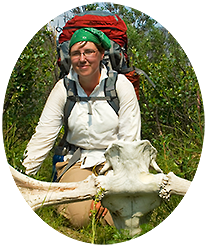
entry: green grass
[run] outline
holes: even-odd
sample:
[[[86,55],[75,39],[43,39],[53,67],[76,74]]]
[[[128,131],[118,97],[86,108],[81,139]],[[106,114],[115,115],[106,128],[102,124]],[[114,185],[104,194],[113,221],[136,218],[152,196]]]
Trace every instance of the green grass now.
[[[37,215],[46,223],[53,228],[59,232],[71,238],[75,239],[79,241],[90,243],[94,240],[94,244],[110,244],[122,242],[132,239],[133,238],[129,235],[127,231],[123,230],[119,231],[114,227],[108,226],[109,225],[104,226],[98,221],[96,221],[96,226],[95,235],[93,235],[93,230],[92,223],[90,223],[87,227],[79,228],[80,229],[75,228],[71,225],[69,220],[64,217],[56,212],[56,207],[54,206],[50,206],[48,207],[43,207],[36,211]]]

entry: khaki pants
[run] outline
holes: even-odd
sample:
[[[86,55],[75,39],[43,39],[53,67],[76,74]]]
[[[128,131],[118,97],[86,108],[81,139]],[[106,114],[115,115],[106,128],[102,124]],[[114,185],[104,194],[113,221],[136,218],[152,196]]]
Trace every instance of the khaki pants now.
[[[58,208],[58,213],[62,214],[64,216],[69,219],[73,226],[77,227],[81,227],[86,226],[89,224],[90,220],[89,216],[92,200],[85,200],[87,201],[82,201],[74,203],[60,205]],[[85,179],[90,175],[92,174],[92,168],[80,169],[81,163],[77,163],[69,169],[62,177],[59,182],[76,182],[81,181]],[[109,212],[110,211],[108,211],[104,218],[104,221],[108,224],[112,226],[114,225],[112,218]],[[63,171],[64,167],[62,169],[58,168],[57,169],[58,177],[62,171]],[[104,165],[100,165],[96,167],[97,169],[102,167]]]

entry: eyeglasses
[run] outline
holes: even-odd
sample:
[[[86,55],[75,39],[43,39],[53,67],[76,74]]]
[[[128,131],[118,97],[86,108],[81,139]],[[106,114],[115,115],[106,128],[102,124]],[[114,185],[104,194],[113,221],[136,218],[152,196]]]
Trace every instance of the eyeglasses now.
[[[79,51],[78,50],[76,51],[71,52],[71,53],[70,55],[72,60],[75,60],[80,58],[82,54],[84,55],[86,59],[89,59],[94,57],[96,52],[99,50],[86,49],[88,50],[86,50],[82,53]]]

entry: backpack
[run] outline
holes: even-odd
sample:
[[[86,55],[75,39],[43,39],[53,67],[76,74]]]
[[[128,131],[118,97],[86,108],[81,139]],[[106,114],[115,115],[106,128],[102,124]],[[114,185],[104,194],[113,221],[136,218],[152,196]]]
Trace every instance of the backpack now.
[[[80,13],[75,16],[70,20],[66,24],[63,28],[57,27],[56,29],[59,33],[62,29],[62,32],[59,37],[57,46],[58,58],[57,62],[60,69],[60,79],[69,73],[69,70],[71,65],[69,53],[69,43],[72,36],[76,30],[82,28],[87,27],[91,27],[96,28],[100,30],[106,34],[111,41],[111,48],[105,52],[103,62],[109,70],[114,70],[125,75],[132,83],[134,87],[138,101],[139,99],[139,79],[140,75],[144,75],[152,86],[155,88],[155,85],[148,76],[145,72],[140,69],[129,67],[128,63],[127,48],[127,41],[128,41],[126,33],[127,29],[126,25],[122,19],[116,14],[111,13],[106,11],[85,11],[87,12]]]
[[[111,48],[105,52],[103,62],[109,70],[114,70],[120,73],[124,74],[128,77],[134,78],[133,84],[138,98],[139,100],[139,75],[136,70],[128,67],[127,44],[127,35],[126,33],[127,29],[126,25],[122,19],[118,15],[114,14],[104,11],[88,11],[76,15],[70,20],[66,24],[63,28],[58,40],[57,50],[58,52],[58,65],[60,68],[60,78],[62,78],[69,73],[69,70],[71,65],[69,53],[69,43],[72,36],[76,30],[82,28],[87,27],[91,27],[96,28],[100,30],[106,34],[111,41]],[[60,27],[55,30],[60,31]]]

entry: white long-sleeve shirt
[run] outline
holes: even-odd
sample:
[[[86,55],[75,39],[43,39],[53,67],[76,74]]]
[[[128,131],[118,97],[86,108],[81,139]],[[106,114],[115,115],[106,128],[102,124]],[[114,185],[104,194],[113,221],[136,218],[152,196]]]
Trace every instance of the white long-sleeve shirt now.
[[[68,130],[67,141],[71,144],[78,146],[84,149],[81,156],[82,168],[91,167],[105,161],[104,152],[109,145],[117,140],[124,140],[129,141],[140,140],[141,121],[139,105],[132,83],[123,75],[119,74],[116,84],[116,89],[120,104],[118,116],[106,100],[100,100],[85,102],[77,102],[72,110],[68,120]],[[26,174],[36,174],[51,148],[52,149],[59,132],[63,124],[64,108],[67,98],[66,88],[64,86],[62,78],[61,80],[57,82],[50,94],[44,108],[35,132],[28,144],[25,153],[26,158],[24,159],[23,164],[26,168]],[[108,77],[106,68],[102,65],[100,81],[93,91],[90,96],[105,96],[104,91],[104,87],[105,79]],[[72,68],[67,78],[74,80],[76,84],[78,95],[83,97],[87,97],[87,95],[79,83],[77,75]],[[65,160],[71,157],[70,153],[65,156]],[[92,111],[90,115],[89,109]]]

